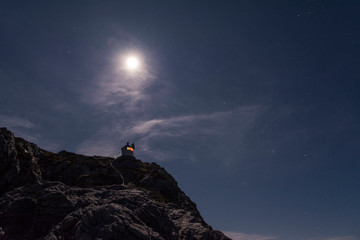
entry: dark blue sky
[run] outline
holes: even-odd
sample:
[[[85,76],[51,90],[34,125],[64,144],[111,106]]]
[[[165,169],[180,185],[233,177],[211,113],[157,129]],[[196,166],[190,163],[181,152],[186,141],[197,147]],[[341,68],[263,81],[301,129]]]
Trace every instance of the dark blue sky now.
[[[116,156],[126,141],[136,142],[136,156],[143,161],[154,161],[165,167],[176,179],[181,187],[197,204],[206,221],[215,228],[226,232],[235,239],[268,240],[360,240],[360,224],[360,106],[360,1],[305,1],[51,1],[4,1],[0,2],[0,125],[7,127],[18,135],[36,143],[41,147],[56,152],[63,149],[89,155]],[[120,60],[129,54],[135,54],[141,58],[141,69],[131,75],[122,69]]]

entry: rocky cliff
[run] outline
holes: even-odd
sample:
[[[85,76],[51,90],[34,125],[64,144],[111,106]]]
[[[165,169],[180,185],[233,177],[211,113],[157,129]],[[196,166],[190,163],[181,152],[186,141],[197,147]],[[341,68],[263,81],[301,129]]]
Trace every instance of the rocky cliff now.
[[[139,239],[166,240],[184,239],[189,240],[224,240],[229,239],[220,232],[212,229],[202,218],[195,205],[179,188],[174,178],[158,165],[154,163],[146,163],[131,157],[121,157],[116,159],[96,156],[91,157],[63,151],[56,154],[39,148],[34,144],[17,137],[5,128],[0,128],[0,239],[90,239],[120,239],[135,240]]]

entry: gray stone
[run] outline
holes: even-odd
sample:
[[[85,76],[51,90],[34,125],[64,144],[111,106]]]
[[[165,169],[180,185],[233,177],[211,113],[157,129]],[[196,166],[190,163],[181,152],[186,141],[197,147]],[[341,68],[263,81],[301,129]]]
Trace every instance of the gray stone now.
[[[0,240],[11,239],[44,239],[49,240],[72,239],[104,239],[119,239],[136,240],[140,239],[163,240],[224,240],[229,239],[220,232],[214,230],[204,221],[193,202],[179,188],[175,179],[156,163],[145,163],[133,157],[121,157],[117,159],[96,156],[90,157],[63,151],[57,154],[40,149],[36,145],[14,136],[8,129],[1,128],[0,136]],[[120,174],[125,180],[120,179]]]

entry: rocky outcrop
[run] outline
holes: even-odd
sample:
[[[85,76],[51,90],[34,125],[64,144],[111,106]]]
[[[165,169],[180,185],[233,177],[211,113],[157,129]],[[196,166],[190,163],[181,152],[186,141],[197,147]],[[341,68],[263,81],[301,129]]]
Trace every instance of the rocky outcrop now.
[[[35,145],[15,136],[5,128],[0,128],[0,239],[139,239],[166,240],[185,239],[222,240],[229,239],[220,232],[212,229],[202,218],[195,205],[179,188],[174,178],[158,165],[154,163],[146,163],[131,157],[121,157],[116,159],[96,156],[91,157],[63,151],[56,154],[40,149]]]

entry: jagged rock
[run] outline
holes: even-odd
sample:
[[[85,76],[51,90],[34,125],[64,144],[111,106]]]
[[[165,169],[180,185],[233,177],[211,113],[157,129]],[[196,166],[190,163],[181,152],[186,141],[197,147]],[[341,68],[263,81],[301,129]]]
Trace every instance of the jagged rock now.
[[[36,145],[19,138],[15,138],[13,134],[6,129],[2,128],[0,130],[0,177],[1,175],[0,184],[0,194],[12,188],[24,185],[26,183],[34,183],[37,181],[41,180],[41,172],[37,163],[37,159],[35,155],[41,156],[41,151]]]
[[[5,128],[0,128],[0,240],[15,239],[130,239],[173,240],[177,239],[190,240],[224,240],[229,239],[220,232],[214,230],[204,221],[193,202],[179,188],[174,178],[158,165],[154,163],[145,163],[132,157],[121,157],[116,159],[96,156],[90,157],[62,151],[57,154],[40,149],[35,145],[15,136]]]

